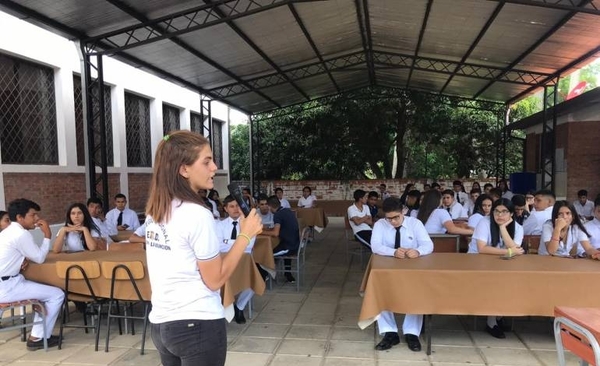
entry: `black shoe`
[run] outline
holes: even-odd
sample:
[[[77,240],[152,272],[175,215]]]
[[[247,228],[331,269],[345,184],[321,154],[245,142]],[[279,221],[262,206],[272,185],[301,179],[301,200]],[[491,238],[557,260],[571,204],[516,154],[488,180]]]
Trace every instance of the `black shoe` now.
[[[505,331],[510,331],[512,330],[509,326],[505,324],[504,319],[504,317],[501,317],[497,319],[497,324],[502,331],[507,332]]]
[[[505,337],[505,335],[502,329],[497,325],[492,328],[488,326],[486,326],[486,331],[491,335],[496,338],[500,339],[504,339]]]
[[[44,347],[43,341],[40,337],[40,339],[36,341],[32,341],[31,339],[28,339],[26,345],[28,351],[34,351],[45,348]],[[47,339],[47,344],[48,348],[58,346],[59,337],[57,336],[51,336],[51,337]]]
[[[389,349],[393,346],[399,344],[400,342],[399,336],[397,332],[386,332],[382,340],[376,345],[375,349],[380,351]]]
[[[234,303],[234,319],[237,324],[245,324],[246,322],[246,320],[244,316],[243,310],[240,310]]]
[[[407,343],[408,348],[412,351],[417,352],[421,351],[421,344],[418,336],[411,334],[405,334],[405,339]]]
[[[292,283],[292,284],[296,282],[296,281],[292,274],[288,272],[286,274],[285,272],[285,277],[287,281],[287,282]]]

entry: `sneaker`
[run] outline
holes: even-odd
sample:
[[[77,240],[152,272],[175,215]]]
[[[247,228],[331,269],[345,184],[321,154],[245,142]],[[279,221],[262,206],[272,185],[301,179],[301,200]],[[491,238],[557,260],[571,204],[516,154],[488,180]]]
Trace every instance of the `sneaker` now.
[[[296,282],[296,281],[292,274],[290,273],[285,273],[285,277],[287,281],[287,282],[292,283],[292,284]]]
[[[40,337],[40,339],[36,341],[32,341],[31,339],[28,339],[26,344],[28,352],[29,351],[35,351],[44,348],[44,344],[42,339]],[[48,348],[54,347],[58,346],[59,341],[59,337],[57,336],[51,336],[51,337],[47,339],[47,344]]]

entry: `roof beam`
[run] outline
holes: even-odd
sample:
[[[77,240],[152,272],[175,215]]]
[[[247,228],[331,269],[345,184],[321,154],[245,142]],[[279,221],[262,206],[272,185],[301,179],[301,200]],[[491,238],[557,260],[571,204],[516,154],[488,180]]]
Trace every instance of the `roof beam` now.
[[[449,75],[456,75],[486,80],[495,81],[525,85],[541,85],[541,81],[550,75],[545,73],[538,73],[525,70],[514,69],[507,71],[505,69],[469,63],[461,63],[454,61],[445,60],[433,58],[419,57],[390,52],[376,51],[374,54],[375,64],[389,67],[404,68],[414,67],[416,70],[432,72]]]
[[[279,66],[261,49],[241,30],[238,26],[234,24],[232,20],[227,20],[226,23],[233,31],[237,33],[239,37],[243,39],[245,43],[253,49],[256,53],[260,55],[262,59],[266,62],[277,72],[283,75],[291,86],[308,101],[310,98],[307,93],[302,90],[301,88],[285,75]],[[227,17],[219,8],[215,8],[215,12],[218,16]],[[207,4],[211,2],[211,0],[203,0]],[[256,1],[251,1],[252,4]]]
[[[169,40],[195,56],[204,62],[240,83],[245,84],[244,80],[215,61],[206,56],[183,41],[182,41],[176,37],[169,38]],[[119,0],[105,0],[119,9],[142,22],[147,22],[148,20],[146,17],[135,9]],[[250,86],[251,91],[253,91],[264,99],[277,107],[281,107],[281,105],[263,93],[256,91]],[[156,32],[162,32],[163,30],[158,26],[153,26],[152,29]]]
[[[432,6],[434,0],[428,0],[425,13],[420,31],[416,48],[415,47],[414,58],[418,57],[422,42],[423,38],[427,25]],[[406,85],[407,89],[409,87],[412,76],[414,69],[414,62],[412,67],[411,66],[407,80]]]
[[[368,73],[369,81],[371,85],[375,85],[375,74],[373,64],[373,60],[371,52],[372,51],[369,47],[366,35],[365,34],[365,27],[363,24],[360,0],[355,0],[354,2],[356,11],[357,19],[358,24],[361,37],[361,41],[363,48],[363,50],[367,64]]]
[[[496,1],[504,3],[509,3],[530,6],[576,12],[577,13],[583,13],[595,15],[600,15],[600,10],[597,6],[590,2],[581,6],[576,5],[577,1],[573,0],[487,0],[490,1]]]
[[[299,2],[316,1],[314,0],[271,0],[266,4],[254,1],[242,2],[238,0],[220,0],[199,6],[155,19],[140,20],[141,23],[92,37],[82,40],[86,43],[94,43],[103,42],[110,45],[100,53],[108,54],[129,49],[135,47],[178,36],[247,16],[255,14],[278,7]],[[221,11],[222,7],[227,11]],[[218,9],[221,15],[217,14]],[[158,29],[163,29],[159,33]]]
[[[295,81],[314,76],[322,75],[341,70],[347,70],[353,66],[364,65],[366,60],[364,52],[360,51],[329,59],[325,59],[305,65],[300,66],[284,70],[280,73],[278,72],[263,76],[245,80],[245,84],[235,83],[208,90],[221,98],[226,98],[250,92],[254,89],[260,89],[283,84],[288,82],[288,78]]]
[[[367,65],[371,68],[372,77],[372,85],[377,85],[377,79],[374,67],[374,65],[372,35],[370,23],[370,16],[369,11],[368,0],[363,0],[363,10],[365,22],[365,32],[367,43],[369,59],[370,59],[370,64]]]
[[[497,77],[499,78],[503,77],[505,73],[509,72],[532,52],[549,38],[557,31],[563,26],[573,17],[578,13],[575,11],[571,11],[566,15],[531,46],[514,60],[506,67],[504,72]],[[487,84],[475,94],[474,94],[473,98],[477,98],[491,86],[493,85],[496,80],[492,80]],[[591,2],[593,0],[580,0],[578,6],[579,7],[583,7]]]
[[[342,92],[338,85],[333,76],[325,64],[322,56],[304,24],[293,4],[289,4],[288,6],[305,37],[308,42],[321,63],[326,70],[329,77],[337,92]]]
[[[542,85],[544,85],[559,77],[561,75],[565,73],[579,64],[583,62],[597,54],[600,53],[600,45],[588,52],[577,59],[571,62],[559,70],[555,73],[542,80]],[[534,86],[530,88],[515,96],[506,102],[507,105],[511,105],[515,103],[529,94],[540,86]]]
[[[504,6],[504,3],[500,2],[496,7],[494,11],[488,19],[476,38],[467,51],[463,56],[461,60],[454,70],[453,74],[449,77],[444,85],[441,89],[439,93],[443,94],[445,90],[448,86],[456,74],[459,69],[461,65],[463,65],[487,32],[490,27]]]

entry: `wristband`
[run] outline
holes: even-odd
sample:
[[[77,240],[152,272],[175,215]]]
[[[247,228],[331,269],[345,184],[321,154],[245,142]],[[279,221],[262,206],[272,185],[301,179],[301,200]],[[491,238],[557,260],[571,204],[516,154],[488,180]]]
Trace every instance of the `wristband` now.
[[[246,239],[247,239],[247,240],[249,244],[251,242],[251,238],[247,235],[243,233],[238,234],[238,237],[242,237]]]
[[[510,248],[508,248],[508,255],[509,257],[512,256],[512,249]]]
[[[560,241],[560,239],[558,238],[551,238],[550,242],[551,241],[561,242]]]

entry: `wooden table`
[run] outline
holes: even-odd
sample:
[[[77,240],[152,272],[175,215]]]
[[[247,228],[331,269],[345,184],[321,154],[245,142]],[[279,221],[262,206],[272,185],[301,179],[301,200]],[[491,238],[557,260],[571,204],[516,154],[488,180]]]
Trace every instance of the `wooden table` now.
[[[275,270],[275,263],[273,255],[273,250],[279,243],[279,238],[265,235],[257,235],[255,243],[252,252],[255,262],[261,265],[264,269],[269,270]]]
[[[318,207],[314,208],[299,208],[295,209],[298,218],[303,220],[304,225],[318,227],[323,228],[327,227],[328,223],[328,219],[323,208]]]
[[[101,265],[103,261],[141,261],[144,266],[144,277],[136,282],[144,300],[151,301],[151,288],[147,270],[145,250],[124,250],[122,251],[87,251],[72,253],[49,253],[44,263],[40,264],[30,263],[24,274],[27,279],[65,289],[64,288],[64,279],[59,278],[56,269],[56,261],[85,261],[96,260]],[[250,254],[244,254],[234,272],[221,290],[222,302],[229,322],[233,317],[233,304],[235,300],[235,295],[247,288],[252,288],[257,295],[263,295],[265,288],[265,284],[255,265],[254,260]],[[99,277],[90,280],[92,288],[97,296],[106,298],[110,297],[110,281],[101,274]],[[116,281],[115,290],[116,297],[123,300],[138,300],[136,293],[130,285],[124,281]],[[77,293],[88,294],[87,288],[82,281],[71,281],[70,290]],[[115,245],[127,245],[125,244],[111,244]]]
[[[119,232],[115,235],[111,235],[110,237],[113,241],[114,242],[118,242],[125,241],[129,240],[129,239],[134,232],[133,230],[124,230],[120,231],[117,231]]]
[[[420,258],[403,260],[373,254],[365,273],[361,287],[364,296],[358,324],[363,329],[370,325],[383,310],[406,314],[487,315],[528,316],[554,316],[554,306],[583,307],[594,307],[600,305],[600,292],[591,290],[591,279],[600,277],[600,262],[588,259],[568,259],[549,256],[523,255],[510,260],[502,260],[497,256],[478,254],[435,253]]]

